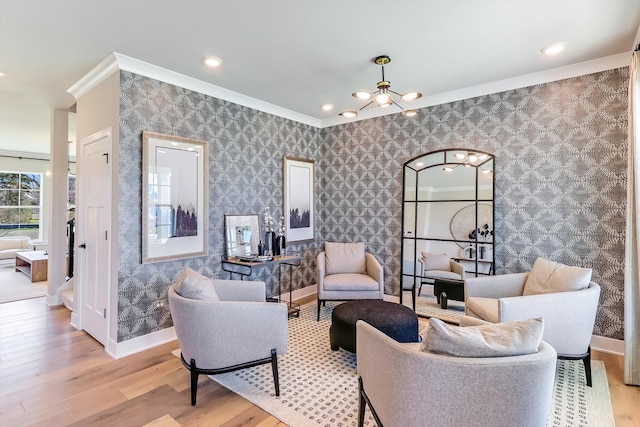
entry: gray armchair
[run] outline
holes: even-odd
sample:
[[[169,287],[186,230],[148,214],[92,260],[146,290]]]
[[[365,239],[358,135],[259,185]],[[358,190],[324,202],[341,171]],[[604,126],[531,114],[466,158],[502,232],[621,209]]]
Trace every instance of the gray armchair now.
[[[516,356],[472,358],[452,356],[421,351],[418,344],[405,344],[399,343],[363,321],[357,321],[357,372],[359,376],[360,405],[358,427],[363,425],[365,409],[368,405],[378,425],[388,427],[457,426],[542,426],[546,424],[552,397],[556,365],[556,353],[550,345],[541,342],[537,353]]]
[[[318,253],[316,266],[317,282],[317,298],[318,302],[317,317],[319,321],[321,304],[325,305],[325,301],[340,301],[362,299],[384,299],[384,289],[383,268],[372,254],[365,252],[365,243],[347,243],[325,242],[325,251]]]
[[[271,362],[276,395],[279,396],[279,383],[277,365],[277,354],[286,353],[288,349],[287,334],[287,305],[280,303],[265,302],[265,282],[229,280],[211,280],[220,301],[185,298],[176,293],[176,283],[168,289],[169,305],[181,351],[182,364],[191,372],[191,404],[195,406],[196,400],[198,375],[202,374],[209,375],[223,373]]]
[[[465,279],[465,315],[495,323],[537,317],[544,318],[545,326],[543,340],[550,344],[558,352],[558,359],[583,360],[587,385],[591,386],[590,342],[593,330],[600,292],[599,285],[591,281],[587,288],[573,291],[546,293],[523,296],[525,284],[530,273],[509,274]]]

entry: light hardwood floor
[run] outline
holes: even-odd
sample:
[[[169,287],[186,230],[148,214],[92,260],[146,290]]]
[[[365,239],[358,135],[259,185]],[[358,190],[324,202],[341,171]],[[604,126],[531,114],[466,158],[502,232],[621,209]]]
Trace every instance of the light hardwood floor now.
[[[105,353],[103,347],[84,332],[75,330],[70,324],[70,313],[65,307],[46,307],[43,297],[29,300],[0,304],[0,423],[3,427],[32,425],[52,427],[63,426],[253,426],[268,427],[285,425],[264,411],[209,379],[201,375],[196,407],[190,405],[188,372],[170,352],[179,346],[176,341],[115,361]],[[623,357],[596,352],[594,359],[605,360],[617,426],[640,427],[640,388],[623,385]]]

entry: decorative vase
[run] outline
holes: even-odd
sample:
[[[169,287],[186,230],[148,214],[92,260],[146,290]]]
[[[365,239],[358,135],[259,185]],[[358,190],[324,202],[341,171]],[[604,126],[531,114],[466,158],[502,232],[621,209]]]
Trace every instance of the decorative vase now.
[[[275,244],[275,250],[274,254],[277,255],[285,255],[286,253],[286,243],[285,236],[281,235],[280,235],[276,237]]]
[[[258,245],[258,256],[264,256],[264,245],[261,239]]]
[[[276,236],[274,231],[267,231],[266,233],[265,231],[264,250],[264,255],[267,256],[271,256],[275,255],[275,250]]]

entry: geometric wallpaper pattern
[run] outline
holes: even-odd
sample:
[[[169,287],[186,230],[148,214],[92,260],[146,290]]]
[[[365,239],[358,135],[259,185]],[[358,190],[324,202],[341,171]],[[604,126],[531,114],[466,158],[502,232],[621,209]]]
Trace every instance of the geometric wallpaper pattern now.
[[[119,195],[118,342],[172,326],[167,301],[167,288],[185,264],[210,277],[229,278],[219,265],[223,250],[223,216],[227,213],[262,213],[267,205],[278,217],[282,209],[282,157],[288,155],[316,161],[316,224],[315,241],[294,246],[303,256],[302,266],[293,269],[294,290],[315,284],[315,257],[325,241],[363,241],[384,266],[385,293],[399,295],[400,259],[402,163],[425,152],[447,148],[474,148],[495,154],[495,253],[497,274],[527,271],[538,256],[569,264],[593,268],[593,279],[603,287],[594,334],[623,340],[623,285],[627,159],[627,111],[628,67],[424,108],[417,117],[410,118],[397,114],[319,129],[121,70]],[[209,151],[209,246],[208,256],[141,265],[141,212],[142,130],[205,140]],[[253,278],[267,282],[268,294],[278,294],[277,270],[256,269]],[[282,291],[289,290],[285,279]]]

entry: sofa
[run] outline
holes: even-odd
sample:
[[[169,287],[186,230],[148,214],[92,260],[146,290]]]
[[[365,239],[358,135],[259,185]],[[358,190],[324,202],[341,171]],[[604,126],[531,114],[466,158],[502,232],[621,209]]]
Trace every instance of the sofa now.
[[[29,246],[30,238],[27,236],[5,236],[0,238],[0,260],[15,259],[15,253],[30,250]]]

